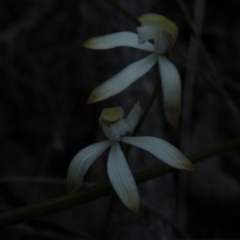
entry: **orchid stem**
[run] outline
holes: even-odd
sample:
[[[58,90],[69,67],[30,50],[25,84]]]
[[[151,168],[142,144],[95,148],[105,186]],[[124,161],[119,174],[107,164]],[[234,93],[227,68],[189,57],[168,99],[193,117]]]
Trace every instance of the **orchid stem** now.
[[[138,133],[147,115],[150,110],[152,105],[156,98],[159,92],[160,88],[160,81],[156,81],[158,82],[156,83],[153,91],[151,96],[149,100],[146,108],[143,112],[137,125],[134,130],[132,134],[132,136],[136,136]],[[131,147],[131,145],[127,145],[124,151],[126,157],[128,155]]]
[[[11,225],[23,222],[24,221],[59,211],[97,199],[110,194],[113,190],[109,182],[106,182],[90,188],[66,195],[50,200],[27,206],[6,211],[0,214],[0,228]],[[240,137],[238,137],[225,142],[202,151],[188,156],[192,163],[196,163],[201,161],[212,156],[228,150],[239,145],[240,145]],[[148,170],[143,171],[134,175],[135,180],[138,184],[177,170],[167,165],[162,165],[164,166],[152,168]]]
[[[112,0],[104,0],[105,2],[113,7],[118,11],[120,12],[128,18],[137,25],[140,26],[141,26],[141,23],[136,16],[135,16],[130,12],[124,8],[119,5],[116,1]]]

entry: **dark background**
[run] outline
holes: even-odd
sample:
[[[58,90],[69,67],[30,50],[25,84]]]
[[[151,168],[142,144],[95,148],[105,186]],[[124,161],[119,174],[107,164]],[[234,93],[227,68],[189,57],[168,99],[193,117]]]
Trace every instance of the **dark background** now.
[[[91,0],[1,0],[0,5],[0,188],[0,210],[5,210],[26,205],[60,196],[66,194],[65,178],[70,161],[79,150],[91,144],[105,139],[97,120],[103,107],[123,106],[129,112],[132,101],[139,100],[144,109],[158,78],[157,66],[123,92],[106,101],[87,106],[86,102],[90,93],[94,88],[129,64],[149,54],[132,48],[118,48],[106,51],[95,51],[82,48],[82,43],[91,37],[122,31],[136,31],[136,25],[123,15],[104,1]],[[196,165],[194,172],[177,171],[165,176],[139,185],[141,200],[141,207],[139,215],[135,215],[122,205],[117,197],[107,197],[76,207],[9,227],[0,231],[1,239],[23,240],[28,239],[125,239],[240,239],[239,223],[240,213],[239,169],[240,171],[239,152],[236,148],[231,151],[214,157]],[[179,26],[180,34],[175,47],[170,54],[170,59],[178,67],[183,83],[183,110],[178,131],[173,129],[166,122],[163,115],[161,94],[154,104],[139,134],[161,137],[176,145],[187,155],[206,148],[238,135],[239,128],[221,94],[213,87],[211,73],[203,55],[196,42],[192,37],[191,30],[177,0],[159,0],[137,1],[118,0],[118,3],[136,16],[151,12],[161,14],[169,18]],[[186,7],[195,23],[220,77],[222,85],[228,95],[240,109],[239,93],[240,51],[239,15],[240,2],[236,0],[209,1],[199,0],[185,0]],[[133,148],[128,158],[133,173],[163,164],[154,157],[143,151]],[[106,155],[96,162],[86,176],[84,186],[106,180]]]

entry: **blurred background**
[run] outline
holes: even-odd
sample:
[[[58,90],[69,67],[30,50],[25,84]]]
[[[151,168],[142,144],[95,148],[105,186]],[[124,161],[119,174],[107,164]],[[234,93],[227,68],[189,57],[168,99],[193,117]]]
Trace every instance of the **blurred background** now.
[[[0,95],[0,210],[3,211],[54,198],[66,194],[66,175],[69,163],[77,152],[86,146],[106,139],[97,122],[103,107],[123,106],[127,115],[132,103],[137,100],[145,108],[159,76],[157,65],[124,92],[105,101],[91,105],[86,105],[87,98],[93,89],[131,63],[147,56],[147,52],[129,48],[117,48],[105,51],[96,51],[82,48],[82,43],[92,37],[122,31],[136,32],[136,25],[128,18],[104,1],[89,0],[1,0],[0,5]],[[39,240],[106,239],[155,239],[240,239],[239,225],[240,211],[240,191],[239,187],[240,175],[239,149],[234,149],[197,164],[194,172],[178,171],[139,185],[141,204],[139,215],[135,215],[122,205],[119,199],[114,195],[102,198],[83,205],[35,219],[0,230],[0,239],[22,240],[35,239]],[[178,0],[158,0],[138,1],[119,0],[116,2],[137,17],[150,12],[164,15],[176,23],[180,31],[180,35],[169,57],[179,70],[183,82],[182,113],[179,127],[176,131],[164,119],[161,93],[155,102],[138,135],[161,137],[178,147],[184,154],[188,155],[237,136],[239,132],[239,121],[234,118],[226,101],[233,101],[239,112],[240,106],[239,93],[240,53],[239,10],[240,4],[239,0],[182,0],[200,34],[219,76],[219,81],[214,77],[198,44],[192,34],[191,29]],[[134,173],[163,164],[152,155],[132,147],[128,160],[131,169]],[[83,187],[87,187],[107,180],[106,167],[107,152],[91,168],[86,175]]]

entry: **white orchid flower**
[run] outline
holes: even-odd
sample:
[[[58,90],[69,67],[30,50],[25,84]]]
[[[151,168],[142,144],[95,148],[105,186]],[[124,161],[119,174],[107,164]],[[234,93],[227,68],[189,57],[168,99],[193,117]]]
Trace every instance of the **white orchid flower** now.
[[[163,55],[172,48],[178,35],[178,29],[175,24],[163,16],[155,14],[146,14],[139,18],[139,21],[143,24],[137,30],[138,34],[130,32],[120,32],[103,36],[92,38],[86,41],[83,45],[86,48],[103,50],[123,46],[131,47],[151,52],[154,52],[151,55],[131,64],[114,76],[93,90],[88,99],[88,104],[103,100],[118,94],[150,70],[156,62],[158,62],[162,84],[164,107],[166,117],[169,123],[175,127],[177,127],[180,113],[181,111],[181,84],[180,77],[177,68]],[[153,40],[155,44],[153,44],[147,40]]]
[[[127,137],[126,135],[133,131],[139,120],[141,113],[141,108],[139,103],[136,103],[128,116],[124,119],[124,113],[123,109],[119,107],[104,109],[99,119],[101,125],[105,134],[110,139],[108,140],[91,145],[78,152],[71,162],[68,171],[67,177],[68,189],[70,192],[78,190],[82,184],[83,178],[88,169],[105,150],[110,147],[110,151],[107,163],[107,170],[110,181],[116,193],[124,204],[130,209],[135,212],[137,212],[139,207],[139,196],[136,184],[130,169],[120,146],[120,142],[126,143],[143,149],[151,153],[159,159],[173,167],[180,169],[193,170],[193,165],[179,150],[169,143],[161,139],[154,137]]]

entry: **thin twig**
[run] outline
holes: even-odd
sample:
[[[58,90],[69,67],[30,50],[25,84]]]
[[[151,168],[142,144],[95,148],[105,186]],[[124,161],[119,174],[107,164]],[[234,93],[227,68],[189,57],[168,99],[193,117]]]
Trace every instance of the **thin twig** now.
[[[11,225],[23,222],[24,221],[59,211],[97,199],[108,195],[113,192],[113,188],[109,182],[105,182],[105,183],[83,190],[63,196],[46,201],[19,208],[17,208],[4,212],[0,214],[0,228]],[[236,138],[228,141],[189,156],[188,157],[194,164],[201,161],[212,156],[240,145],[240,137]],[[174,171],[175,169],[167,165],[162,165],[164,166],[152,168],[133,175],[138,184],[158,177]]]
[[[225,91],[225,89],[223,88],[221,79],[216,68],[209,55],[201,38],[199,33],[193,23],[186,7],[182,0],[177,0],[191,29],[197,41],[205,59],[210,70],[211,74],[215,81],[211,82],[213,86],[219,93],[229,108],[236,122],[238,127],[240,128],[240,114],[239,110],[235,104],[230,98]]]
[[[0,177],[0,184],[7,183],[14,183],[31,184],[51,184],[66,185],[66,179],[61,178],[45,177],[25,177],[16,176],[12,177]]]
[[[193,99],[194,93],[194,83],[196,80],[196,72],[193,66],[187,61],[186,68],[186,74],[185,83],[183,89],[183,105],[181,130],[180,149],[184,152],[189,152],[192,146],[192,135],[191,135],[193,123],[192,120],[192,115],[194,107]],[[177,216],[179,222],[180,220],[183,227],[187,221],[187,214],[188,210],[187,203],[187,192],[189,181],[189,175],[183,171],[178,174],[176,183],[178,188],[177,198],[178,198],[177,202],[178,206],[182,206],[177,208]],[[200,33],[202,29],[205,9],[205,0],[194,0],[194,11],[193,18],[194,24]],[[188,49],[188,56],[196,63],[198,63],[199,44],[191,34],[190,41]]]
[[[119,12],[120,12],[125,16],[128,18],[137,25],[139,25],[140,27],[141,23],[137,18],[137,17],[127,10],[119,5],[116,1],[112,0],[103,0],[107,3],[113,7]]]

